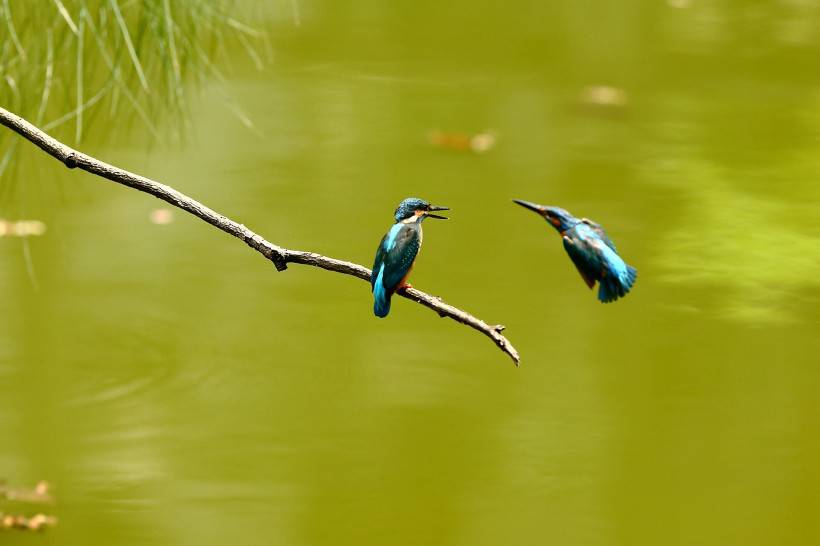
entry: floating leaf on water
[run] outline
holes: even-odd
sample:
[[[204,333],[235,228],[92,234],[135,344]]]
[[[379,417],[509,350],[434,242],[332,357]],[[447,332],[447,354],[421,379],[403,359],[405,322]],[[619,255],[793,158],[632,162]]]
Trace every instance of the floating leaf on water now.
[[[51,527],[55,526],[57,522],[57,518],[55,516],[43,514],[37,514],[28,520],[28,529],[37,531],[46,527]]]
[[[33,488],[17,487],[8,486],[0,480],[0,500],[5,500],[23,503],[50,503],[54,501],[50,493],[50,484],[45,481],[38,482]],[[57,517],[41,513],[30,516],[19,514],[9,514],[0,512],[0,530],[16,529],[21,530],[38,531],[57,525]]]
[[[431,132],[428,137],[430,144],[439,148],[460,151],[471,151],[477,153],[484,153],[490,150],[495,146],[496,138],[495,133],[488,131],[474,134],[458,133],[449,133],[436,130]]]
[[[41,495],[47,495],[50,486],[49,486],[48,482],[44,481],[39,481],[35,486],[34,490],[36,494]]]
[[[23,487],[13,487],[0,483],[0,499],[22,502],[33,503],[49,503],[54,501],[50,493],[50,484],[45,481],[40,481],[31,489]]]
[[[172,223],[174,220],[173,212],[169,209],[165,208],[161,208],[152,210],[149,216],[151,223],[158,225],[166,225]]]
[[[0,529],[4,530],[15,529],[34,531],[40,531],[46,528],[55,526],[57,523],[57,517],[40,513],[30,517],[19,514],[6,514],[0,513]]]
[[[23,220],[13,221],[0,219],[0,237],[7,236],[25,237],[32,236],[39,236],[44,234],[47,229],[45,223],[38,220]]]
[[[621,108],[626,106],[627,102],[627,97],[626,92],[622,89],[611,86],[603,85],[597,85],[584,88],[581,93],[580,98],[581,103],[592,106],[610,108]]]
[[[479,133],[471,137],[470,142],[470,146],[473,151],[477,153],[483,153],[489,151],[494,147],[496,139],[495,134],[488,132],[483,133]]]

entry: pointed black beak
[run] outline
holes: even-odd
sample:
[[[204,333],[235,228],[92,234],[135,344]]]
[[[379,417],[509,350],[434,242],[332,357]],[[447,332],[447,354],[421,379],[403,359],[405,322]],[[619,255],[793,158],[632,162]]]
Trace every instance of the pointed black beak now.
[[[546,207],[542,206],[535,203],[517,199],[513,199],[514,202],[528,209],[537,213],[542,216],[546,215]]]
[[[430,205],[427,211],[426,216],[437,219],[448,219],[448,217],[429,213],[432,211],[438,211],[451,210],[447,207]]]

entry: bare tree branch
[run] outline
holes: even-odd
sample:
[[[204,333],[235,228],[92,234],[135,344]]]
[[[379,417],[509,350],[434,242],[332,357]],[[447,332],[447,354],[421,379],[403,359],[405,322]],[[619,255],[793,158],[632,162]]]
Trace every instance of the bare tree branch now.
[[[78,168],[109,180],[152,195],[188,212],[223,231],[237,237],[272,261],[278,271],[286,270],[288,263],[298,263],[353,276],[370,281],[370,270],[358,264],[339,260],[314,253],[287,249],[271,243],[246,227],[218,213],[195,200],[168,186],[103,162],[73,149],[50,136],[26,120],[0,107],[0,123],[33,143],[71,169]],[[517,366],[519,362],[519,353],[501,333],[505,327],[501,325],[491,325],[460,309],[445,303],[439,298],[413,288],[399,290],[398,294],[431,309],[443,317],[448,317],[486,335],[503,351],[509,355]]]

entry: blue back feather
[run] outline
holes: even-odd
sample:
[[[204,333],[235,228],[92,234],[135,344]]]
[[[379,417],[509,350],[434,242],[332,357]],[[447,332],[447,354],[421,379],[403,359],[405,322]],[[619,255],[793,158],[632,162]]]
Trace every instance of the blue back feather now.
[[[374,297],[374,314],[379,317],[384,317],[389,313],[391,296],[412,266],[420,246],[421,236],[421,225],[417,223],[395,223],[383,238],[377,250],[376,256],[371,275],[371,280]]]
[[[599,282],[598,299],[602,302],[611,302],[627,294],[636,280],[637,271],[626,263],[616,252],[613,244],[599,225],[585,221],[574,226],[567,234],[572,240],[564,239],[564,246],[572,260],[581,272],[585,279],[591,279]]]

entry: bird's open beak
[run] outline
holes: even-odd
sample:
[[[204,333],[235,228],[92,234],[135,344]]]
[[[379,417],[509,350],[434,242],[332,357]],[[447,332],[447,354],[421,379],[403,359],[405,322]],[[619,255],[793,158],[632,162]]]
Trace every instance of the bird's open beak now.
[[[528,209],[537,213],[542,216],[546,214],[547,207],[530,202],[522,200],[517,199],[513,199],[514,202]]]
[[[431,211],[438,211],[451,210],[447,207],[439,206],[435,206],[431,205],[427,210],[426,216],[437,219],[448,219],[448,217],[440,215],[432,214],[431,215]]]

